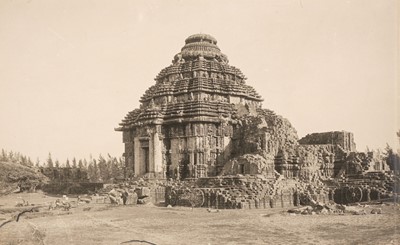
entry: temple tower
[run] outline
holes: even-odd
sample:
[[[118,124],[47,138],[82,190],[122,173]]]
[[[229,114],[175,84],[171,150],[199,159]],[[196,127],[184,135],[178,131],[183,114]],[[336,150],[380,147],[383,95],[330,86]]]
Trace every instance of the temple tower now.
[[[262,99],[253,88],[245,84],[246,78],[239,69],[229,65],[228,57],[221,52],[214,37],[206,34],[195,34],[187,38],[181,52],[175,55],[171,65],[163,69],[155,79],[155,84],[150,87],[140,99],[140,107],[128,113],[116,130],[123,132],[123,142],[125,146],[125,159],[128,169],[137,176],[145,176],[153,178],[173,178],[177,179],[194,178],[217,175],[222,169],[225,162],[232,156],[232,143],[235,139],[233,133],[239,116],[256,114],[257,109],[261,108]]]

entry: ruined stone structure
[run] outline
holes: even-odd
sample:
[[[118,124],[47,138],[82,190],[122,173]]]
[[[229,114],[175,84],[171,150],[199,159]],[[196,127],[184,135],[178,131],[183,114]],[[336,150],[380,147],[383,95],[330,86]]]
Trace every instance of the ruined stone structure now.
[[[246,84],[246,78],[239,69],[229,65],[227,56],[222,53],[217,45],[217,40],[210,35],[198,34],[186,38],[184,47],[174,58],[171,65],[163,69],[155,79],[156,83],[147,90],[140,100],[140,107],[128,113],[116,130],[122,132],[125,146],[125,159],[129,177],[135,176],[164,179],[168,178],[179,179],[209,177],[221,175],[251,174],[252,175],[261,174],[268,178],[274,178],[275,171],[285,177],[290,178],[296,177],[307,181],[322,177],[327,178],[334,177],[346,170],[354,172],[357,164],[361,166],[359,158],[368,159],[359,155],[349,154],[356,151],[353,134],[349,132],[339,131],[310,134],[299,140],[295,129],[288,120],[270,110],[262,109],[262,99],[253,88]],[[385,169],[385,166],[373,163],[368,169]],[[365,169],[366,160],[362,160],[364,165],[360,168]]]
[[[123,141],[125,145],[125,157],[128,168],[134,171],[135,175],[162,178],[173,178],[177,179],[192,178],[217,175],[222,169],[226,161],[231,157],[233,144],[235,144],[234,131],[237,124],[237,117],[245,115],[255,115],[260,108],[262,99],[253,88],[245,83],[246,78],[239,69],[228,64],[228,57],[222,53],[217,45],[217,40],[210,35],[202,34],[196,34],[187,38],[181,52],[175,56],[172,64],[161,71],[155,79],[156,83],[147,90],[140,100],[141,104],[140,108],[130,111],[116,130],[123,132]]]
[[[390,196],[396,179],[380,154],[356,152],[353,133],[338,131],[309,134],[299,140],[295,129],[288,120],[270,110],[262,108],[262,99],[253,88],[246,84],[246,79],[239,69],[229,65],[227,56],[221,52],[214,37],[204,34],[197,34],[186,38],[184,47],[174,58],[171,65],[162,70],[155,79],[156,83],[147,90],[140,100],[140,107],[128,113],[116,130],[122,132],[125,146],[125,160],[128,177],[141,177],[133,183],[141,183],[148,179],[156,178],[156,183],[166,183],[164,203],[172,205],[186,205],[213,208],[252,208],[281,207],[331,201],[342,203],[351,203],[375,199],[379,200],[381,196]],[[186,181],[157,181],[160,179],[170,179]]]
[[[299,143],[305,145],[337,145],[341,147],[345,151],[356,151],[356,145],[355,145],[353,133],[349,132],[341,131],[332,131],[334,132],[315,133],[309,134],[299,140]]]

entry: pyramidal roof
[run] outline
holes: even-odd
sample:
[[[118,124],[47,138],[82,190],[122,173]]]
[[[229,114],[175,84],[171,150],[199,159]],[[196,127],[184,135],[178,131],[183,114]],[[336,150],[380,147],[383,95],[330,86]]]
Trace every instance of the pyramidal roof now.
[[[228,59],[226,55],[222,53],[215,38],[207,34],[197,34],[189,36],[185,41],[185,44],[179,53],[175,55],[171,65],[161,70],[155,79],[156,83],[149,88],[140,99],[141,105],[140,107],[128,113],[116,130],[122,131],[148,124],[161,124],[191,122],[199,121],[218,122],[222,120],[226,120],[236,114],[237,104],[251,104],[261,107],[262,98],[253,88],[245,83],[246,78],[239,69],[228,64]]]

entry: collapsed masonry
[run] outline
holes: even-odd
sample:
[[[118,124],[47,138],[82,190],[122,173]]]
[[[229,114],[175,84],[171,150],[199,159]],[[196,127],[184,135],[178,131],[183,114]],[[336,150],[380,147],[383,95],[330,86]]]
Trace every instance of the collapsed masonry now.
[[[208,178],[214,179],[221,176],[246,175],[259,175],[271,181],[264,181],[266,194],[270,192],[266,184],[276,181],[277,174],[285,178],[294,178],[301,181],[290,191],[294,192],[304,182],[315,183],[321,179],[324,180],[339,176],[358,176],[367,171],[382,171],[389,170],[383,159],[371,153],[356,153],[353,133],[341,131],[310,134],[299,140],[295,129],[288,120],[270,110],[262,109],[262,99],[252,87],[246,84],[246,78],[238,68],[230,65],[227,56],[221,52],[214,37],[206,34],[196,34],[187,38],[181,52],[175,55],[171,65],[163,69],[155,79],[156,83],[147,90],[140,100],[140,107],[128,113],[116,130],[122,132],[125,149],[124,155],[129,176],[151,179],[193,180]],[[328,195],[328,186],[323,192]]]

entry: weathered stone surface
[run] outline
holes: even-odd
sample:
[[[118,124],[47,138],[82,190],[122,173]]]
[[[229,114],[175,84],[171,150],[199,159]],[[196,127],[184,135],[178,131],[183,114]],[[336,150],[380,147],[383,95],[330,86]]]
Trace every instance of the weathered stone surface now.
[[[234,136],[238,139],[237,143],[234,147],[237,154],[252,153],[258,153],[262,155],[271,155],[276,156],[280,151],[293,152],[297,145],[298,137],[295,129],[288,120],[274,113],[273,111],[265,109],[257,109],[257,115],[239,117],[238,122],[235,128],[235,132]]]
[[[249,174],[253,175],[262,174],[267,177],[274,178],[274,162],[273,158],[267,159],[257,154],[246,154],[239,157],[234,158],[226,163],[220,175],[230,175],[245,174]]]
[[[299,144],[316,145],[329,144],[334,145],[338,145],[342,147],[345,151],[355,151],[356,149],[356,145],[354,141],[354,138],[353,133],[349,132],[341,131],[331,131],[333,132],[315,133],[309,134],[299,140]]]
[[[135,205],[137,204],[138,196],[134,191],[133,193],[129,193],[128,197],[127,198],[126,205]]]
[[[244,83],[246,79],[240,70],[228,64],[228,59],[218,48],[216,39],[206,34],[196,34],[187,38],[181,52],[174,57],[173,64],[162,70],[155,79],[156,83],[147,90],[140,100],[141,104],[139,108],[129,112],[117,130],[123,132],[123,141],[125,145],[125,158],[130,175],[143,176],[149,178],[172,178],[177,179],[194,178],[217,175],[222,169],[225,162],[230,159],[233,152],[232,143],[236,118],[240,116],[255,114],[260,107],[262,99],[253,88]]]
[[[146,187],[139,187],[135,189],[135,192],[139,198],[147,197],[150,196],[150,188]]]
[[[382,214],[382,209],[380,208],[375,208],[371,210],[371,214]]]
[[[391,170],[390,169],[385,160],[382,154],[378,152],[371,151],[369,152],[350,152],[348,153],[344,162],[341,167],[339,175],[346,173],[347,174],[355,175],[359,175],[363,173],[363,172],[385,171]]]

